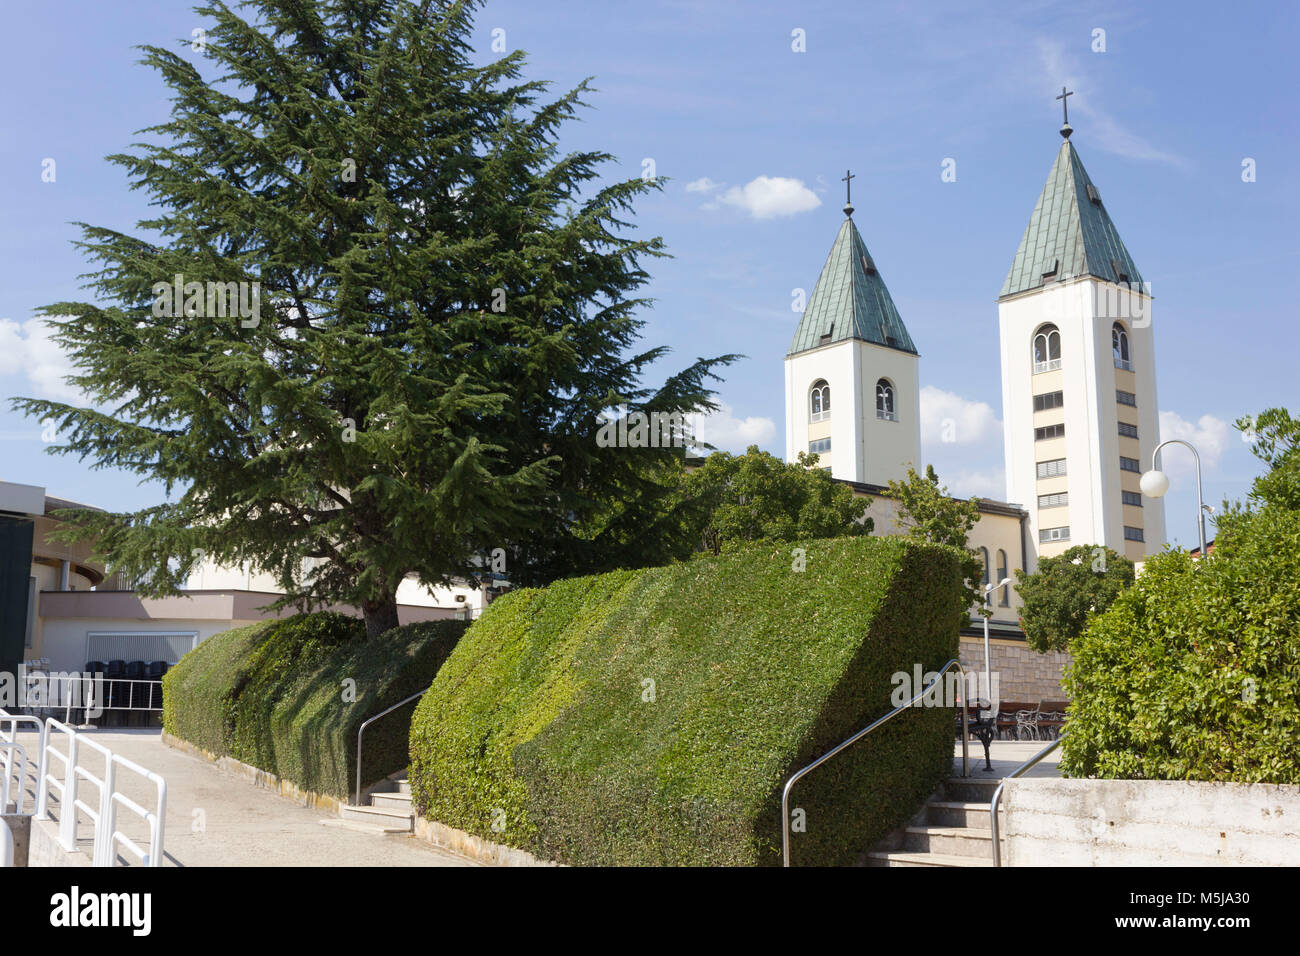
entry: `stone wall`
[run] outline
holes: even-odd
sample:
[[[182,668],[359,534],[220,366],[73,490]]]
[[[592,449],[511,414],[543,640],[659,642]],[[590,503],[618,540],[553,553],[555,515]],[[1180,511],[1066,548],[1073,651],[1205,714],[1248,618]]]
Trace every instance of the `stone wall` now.
[[[1175,781],[1026,778],[1007,780],[1002,803],[1006,808],[1006,864],[1014,866],[1139,866],[1162,865],[1203,866],[1294,866],[1300,858],[1300,785],[1249,784]]]
[[[1002,639],[990,639],[990,668],[994,676],[995,690],[1000,700],[1034,702],[1068,700],[1061,689],[1060,682],[1064,665],[1069,659],[1069,655],[1063,652],[1037,653],[1024,642]],[[983,673],[984,655],[983,639],[963,636],[960,641],[960,661],[969,673]]]

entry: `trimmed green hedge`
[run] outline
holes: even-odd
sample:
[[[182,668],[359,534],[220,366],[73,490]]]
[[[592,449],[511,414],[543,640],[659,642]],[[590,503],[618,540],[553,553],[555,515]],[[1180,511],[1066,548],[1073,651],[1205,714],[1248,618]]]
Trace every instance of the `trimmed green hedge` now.
[[[467,625],[458,621],[427,622],[397,628],[372,641],[364,641],[364,626],[359,620],[339,614],[317,613],[257,624],[216,635],[189,652],[164,678],[163,725],[168,732],[221,756],[230,756],[316,792],[346,798],[355,784],[356,733],[361,721],[428,686]],[[368,727],[365,738],[363,781],[370,783],[406,766],[410,719],[415,705],[409,705]]]
[[[451,655],[417,709],[411,735],[411,785],[417,811],[446,824],[550,858],[573,864],[776,864],[780,862],[780,791],[788,776],[889,709],[894,672],[936,668],[957,653],[958,630],[966,614],[958,551],[894,538],[848,538],[748,548],[665,568],[614,572],[511,593],[493,603]],[[806,832],[792,834],[794,863],[846,864],[911,815],[952,767],[953,712],[939,707],[900,716],[798,783],[791,804],[806,813]],[[795,547],[806,548],[806,571],[793,570]]]
[[[1215,550],[1203,563],[1178,550],[1150,558],[1134,584],[1072,644],[1073,659],[1063,684],[1072,701],[1061,769],[1072,777],[1300,783],[1300,512],[1268,507],[1233,522],[1231,534],[1222,529]]]

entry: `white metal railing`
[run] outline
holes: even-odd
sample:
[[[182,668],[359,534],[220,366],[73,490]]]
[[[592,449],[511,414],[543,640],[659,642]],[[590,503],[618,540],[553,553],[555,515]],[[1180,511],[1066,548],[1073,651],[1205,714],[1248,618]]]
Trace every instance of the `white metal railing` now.
[[[1117,357],[1113,359],[1115,368],[1125,370],[1132,371],[1133,369],[1132,361]]]
[[[163,777],[117,754],[75,729],[52,718],[45,721],[41,741],[40,767],[36,804],[36,819],[49,820],[48,797],[52,788],[59,797],[59,844],[67,851],[77,850],[79,812],[85,813],[93,823],[92,865],[100,867],[114,866],[118,844],[126,847],[146,866],[160,866],[163,856],[163,826],[166,802],[166,783]],[[152,811],[118,790],[118,768],[134,772],[155,786],[155,799]],[[144,849],[117,827],[118,807],[124,807],[143,820],[149,831],[149,849]],[[97,776],[78,762],[82,744],[104,756],[103,777]],[[96,785],[99,799],[95,807],[78,798],[79,786],[82,781]],[[51,741],[51,730],[67,737],[67,753],[60,752]],[[51,758],[62,763],[62,780],[52,773]]]
[[[163,858],[163,838],[166,797],[166,782],[163,777],[120,755],[113,754],[110,759],[107,781],[106,819],[101,832],[103,836],[100,866],[112,866],[116,855],[116,847],[120,844],[133,852],[144,866],[160,866]],[[119,767],[136,773],[154,785],[156,800],[152,812],[116,789],[116,774]],[[117,827],[117,806],[125,807],[143,820],[149,828],[149,846],[147,852]]]
[[[41,719],[27,715],[13,715],[0,707],[0,759],[3,763],[4,784],[2,788],[4,792],[0,804],[7,806],[10,782],[13,774],[13,748],[8,745],[16,745],[17,728],[20,724],[29,723],[34,725],[36,733],[41,734],[43,725]],[[27,784],[26,757],[25,749],[18,747],[23,759],[18,780],[19,792],[16,812],[21,813]],[[39,754],[33,764],[33,769],[39,772]]]
[[[18,798],[15,804],[15,813],[21,814],[24,801],[27,772],[27,758],[25,748],[16,742],[0,742],[0,750],[4,751],[5,761],[4,779],[0,783],[0,813],[7,813],[10,802],[10,788],[12,773],[12,763],[13,751],[17,752],[20,759]]]
[[[1046,361],[1035,361],[1033,364],[1033,373],[1036,374],[1059,369],[1061,368],[1061,359],[1057,358]]]
[[[161,679],[107,677],[101,673],[96,675],[71,673],[37,674],[28,675],[27,700],[34,706],[56,710],[60,708],[65,710],[64,722],[71,722],[72,710],[85,711],[93,717],[105,711],[161,712],[162,684]]]

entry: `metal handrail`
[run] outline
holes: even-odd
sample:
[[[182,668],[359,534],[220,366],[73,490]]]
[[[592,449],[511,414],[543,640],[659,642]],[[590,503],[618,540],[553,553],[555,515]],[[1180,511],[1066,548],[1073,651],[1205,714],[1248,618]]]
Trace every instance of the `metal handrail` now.
[[[28,715],[14,715],[0,707],[0,749],[4,749],[3,760],[3,772],[7,780],[11,777],[13,750],[5,748],[5,744],[16,743],[18,726],[23,723],[33,723],[39,736],[43,733],[44,727],[42,719]],[[26,788],[26,773],[25,768],[20,775],[20,786],[17,812],[22,813],[23,794]],[[35,783],[39,783],[40,764],[39,753],[33,764],[37,777]],[[7,723],[9,728],[5,729]]]
[[[38,784],[36,813],[37,819],[49,820],[48,795],[52,788],[59,796],[60,808],[58,843],[68,851],[77,850],[78,811],[86,813],[93,823],[92,867],[112,867],[116,854],[116,846],[120,843],[136,854],[145,866],[159,867],[163,858],[163,827],[166,805],[166,783],[163,777],[110,750],[84,734],[53,718],[48,718],[42,729],[40,776]],[[116,772],[119,766],[135,772],[155,785],[157,803],[152,811],[129,798],[117,789]],[[117,806],[123,806],[143,818],[149,830],[149,849],[145,851],[116,827]],[[78,754],[82,743],[105,756],[105,772],[102,780],[79,765]],[[98,809],[78,798],[78,784],[81,779],[93,783],[99,788]],[[51,741],[51,730],[65,734],[68,739],[68,754],[58,751]],[[50,756],[62,761],[63,781],[56,779],[51,772]]]
[[[356,757],[356,786],[354,806],[360,806],[362,759],[362,736],[366,728],[375,721],[411,702],[423,696],[429,688],[425,689],[393,705],[385,710],[366,719],[358,729]]]
[[[789,867],[789,794],[794,784],[806,774],[828,760],[901,712],[909,708],[928,693],[950,668],[956,667],[961,675],[962,701],[961,713],[962,727],[962,741],[963,777],[969,777],[968,740],[969,735],[968,716],[966,704],[966,673],[959,660],[954,658],[944,665],[929,684],[910,700],[872,723],[794,774],[786,783],[782,793],[783,851],[783,866]]]
[[[1034,766],[1052,751],[1061,744],[1066,735],[1063,730],[1055,740],[1009,774],[1001,781],[995,791],[990,804],[992,853],[994,867],[1001,867],[1001,861],[998,818],[997,814],[1001,797],[1006,782],[1020,776]]]
[[[163,857],[164,826],[166,807],[166,781],[162,776],[118,754],[112,754],[107,771],[107,797],[104,807],[105,822],[102,831],[102,844],[96,849],[101,866],[112,866],[116,855],[116,845],[120,843],[130,849],[146,867],[160,867]],[[154,784],[156,792],[156,808],[152,812],[116,789],[116,769],[118,765],[134,772]],[[117,805],[122,805],[144,820],[149,830],[149,847],[147,851],[140,847],[124,833],[117,829]]]
[[[4,777],[0,784],[0,813],[6,813],[9,802],[10,788],[12,772],[12,752],[17,751],[20,761],[19,787],[15,810],[16,814],[22,814],[26,786],[27,768],[27,758],[25,748],[17,742],[0,740],[0,749],[5,751],[5,762]]]

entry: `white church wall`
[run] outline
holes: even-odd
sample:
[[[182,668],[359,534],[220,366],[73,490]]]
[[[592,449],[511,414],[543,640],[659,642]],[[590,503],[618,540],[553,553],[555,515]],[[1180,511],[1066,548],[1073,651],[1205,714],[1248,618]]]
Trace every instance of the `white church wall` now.
[[[857,446],[857,470],[863,477],[855,480],[882,485],[905,478],[908,467],[916,467],[920,459],[920,427],[918,360],[915,355],[861,341],[853,341],[859,369],[857,403],[862,439]],[[876,404],[876,385],[883,378],[893,385],[897,421],[878,418]]]
[[[1142,508],[1122,505],[1121,490],[1136,491],[1139,474],[1120,470],[1120,457],[1137,458],[1146,469],[1158,434],[1152,334],[1149,325],[1126,321],[1135,371],[1114,368],[1110,329],[1116,313],[1151,315],[1148,303],[1111,284],[1085,278],[1051,285],[999,302],[1003,379],[1004,448],[1008,500],[1023,506],[1030,512],[1030,547],[1037,555],[1052,556],[1078,544],[1104,544],[1136,560],[1159,550],[1164,540],[1163,504],[1146,498]],[[1061,368],[1034,374],[1032,340],[1037,330],[1047,322],[1056,325],[1061,337]],[[1034,395],[1063,390],[1065,406],[1055,413],[1033,411]],[[1052,421],[1065,421],[1065,437],[1036,442],[1034,429]],[[1066,476],[1038,479],[1037,462],[1065,458]],[[1038,508],[1039,495],[1068,492],[1068,508]],[[1068,540],[1040,542],[1041,528],[1069,527]],[[1138,520],[1146,542],[1126,542],[1124,527]],[[1117,404],[1116,388],[1135,393],[1137,409]],[[1120,419],[1138,425],[1138,440],[1118,434]]]

